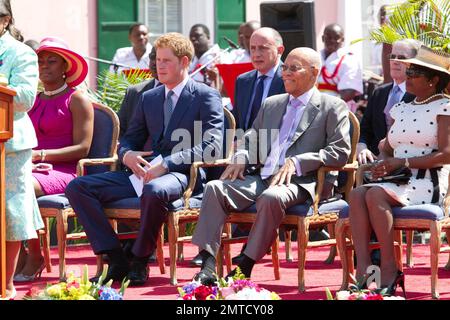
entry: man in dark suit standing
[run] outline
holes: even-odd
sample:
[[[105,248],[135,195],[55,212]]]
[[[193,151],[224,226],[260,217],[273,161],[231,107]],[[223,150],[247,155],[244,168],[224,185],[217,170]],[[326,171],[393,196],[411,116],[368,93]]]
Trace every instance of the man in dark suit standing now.
[[[405,72],[406,68],[405,64],[394,61],[391,59],[407,59],[415,57],[420,46],[420,42],[416,40],[406,39],[394,42],[392,52],[390,55],[390,73],[394,82],[382,85],[375,90],[369,100],[361,122],[360,139],[358,145],[358,160],[361,165],[376,160],[379,153],[378,146],[381,140],[385,138],[388,131],[393,121],[390,116],[389,112],[393,105],[401,101],[409,102],[413,100],[414,96],[406,92],[405,82],[406,78]]]
[[[188,67],[194,53],[194,49],[189,39],[179,33],[168,33],[157,39],[155,43],[157,55],[157,68],[159,80],[164,85],[144,93],[136,110],[130,125],[120,142],[119,158],[132,172],[111,172],[81,177],[73,180],[66,188],[66,194],[72,206],[85,230],[95,254],[107,254],[110,261],[106,281],[111,279],[121,281],[126,277],[130,280],[130,285],[144,284],[148,278],[148,258],[155,249],[159,231],[166,218],[169,203],[180,198],[188,185],[190,165],[193,161],[201,160],[208,161],[206,155],[211,155],[213,150],[219,158],[221,154],[224,124],[224,116],[220,95],[217,90],[191,80],[188,75]],[[103,207],[105,203],[138,196],[128,177],[133,173],[143,179],[144,185],[140,199],[141,209],[140,229],[132,251],[131,266],[117,237],[104,214]],[[151,165],[144,157],[161,155],[163,159],[160,163]],[[201,191],[205,176],[203,171],[195,189]],[[145,143],[150,136],[151,142],[151,152],[144,148]],[[202,134],[200,140],[193,132]]]
[[[252,35],[250,39],[250,48],[251,60],[255,70],[250,71],[239,76],[236,81],[235,90],[235,104],[232,112],[236,120],[237,129],[241,129],[244,131],[251,127],[263,101],[268,97],[276,94],[285,93],[285,89],[281,76],[281,56],[284,51],[283,41],[281,36],[275,29],[265,27],[256,30]]]
[[[149,68],[151,72],[153,78],[150,80],[146,80],[138,84],[131,86],[127,88],[126,93],[121,105],[118,115],[120,123],[120,138],[125,134],[126,130],[129,126],[133,115],[136,108],[143,94],[147,91],[157,87],[161,83],[158,81],[158,77],[156,67],[156,48],[153,46],[149,56]]]

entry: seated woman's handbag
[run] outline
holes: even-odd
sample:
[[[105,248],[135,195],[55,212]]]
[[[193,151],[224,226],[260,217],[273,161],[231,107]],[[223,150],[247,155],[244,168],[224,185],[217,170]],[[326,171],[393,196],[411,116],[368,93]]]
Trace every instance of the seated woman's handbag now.
[[[363,181],[365,184],[370,183],[378,183],[389,182],[397,184],[407,184],[409,181],[412,174],[411,170],[407,167],[401,167],[391,172],[387,175],[379,178],[378,179],[374,179],[373,180],[371,171],[368,171],[364,172],[364,176]]]

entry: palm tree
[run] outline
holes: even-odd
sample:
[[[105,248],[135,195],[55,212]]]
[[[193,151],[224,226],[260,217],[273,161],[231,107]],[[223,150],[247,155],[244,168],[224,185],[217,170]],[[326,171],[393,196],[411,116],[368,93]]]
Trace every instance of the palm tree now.
[[[146,71],[136,69],[126,74],[126,75],[122,73],[118,74],[105,70],[97,76],[98,86],[97,90],[87,89],[87,93],[91,100],[108,106],[118,113],[123,99],[125,95],[126,90],[129,86],[137,84],[149,78]]]
[[[409,0],[403,3],[394,5],[387,6],[387,12],[389,16],[387,23],[371,31],[369,39],[381,43],[391,44],[396,41],[407,38],[420,40],[425,45],[434,49],[444,51],[450,53],[450,0]]]

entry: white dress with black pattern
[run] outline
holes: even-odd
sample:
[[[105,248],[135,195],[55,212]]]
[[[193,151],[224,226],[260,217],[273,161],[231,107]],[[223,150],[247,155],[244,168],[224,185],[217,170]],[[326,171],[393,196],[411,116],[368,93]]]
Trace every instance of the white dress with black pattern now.
[[[438,149],[438,132],[437,119],[438,115],[445,115],[450,116],[450,98],[443,98],[426,104],[417,105],[410,103],[401,102],[392,107],[390,114],[395,121],[388,134],[388,140],[394,151],[394,158],[402,158],[419,157],[429,154]],[[400,185],[392,183],[372,183],[364,185],[366,186],[380,186],[393,196],[400,202],[405,205],[424,204],[432,202],[433,190],[433,185],[429,170],[427,170],[424,179],[416,179],[418,169],[411,169],[413,175],[408,184]],[[448,187],[448,174],[450,165],[446,165],[438,172],[439,184],[439,204],[441,204]]]

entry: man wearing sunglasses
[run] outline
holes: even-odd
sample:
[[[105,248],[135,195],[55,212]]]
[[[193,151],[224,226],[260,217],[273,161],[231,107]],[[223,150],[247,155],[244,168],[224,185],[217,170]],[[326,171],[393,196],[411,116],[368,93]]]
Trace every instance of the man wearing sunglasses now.
[[[401,101],[409,102],[413,100],[414,96],[406,92],[405,82],[406,80],[406,65],[392,59],[407,59],[415,57],[420,46],[420,42],[412,39],[404,39],[394,43],[390,57],[390,72],[393,82],[382,85],[374,90],[373,94],[369,99],[368,104],[361,122],[360,139],[358,145],[358,160],[361,165],[376,160],[379,153],[378,146],[379,142],[386,137],[387,132],[393,121],[389,113],[392,106]]]
[[[287,93],[271,96],[265,100],[251,128],[246,131],[232,162],[225,170],[219,180],[210,181],[205,188],[200,217],[193,236],[193,243],[199,246],[203,261],[201,270],[194,278],[205,284],[210,284],[215,281],[215,258],[220,246],[223,225],[229,211],[241,211],[256,203],[257,213],[256,222],[252,225],[243,259],[238,265],[243,274],[249,279],[254,264],[263,257],[278,235],[278,229],[285,212],[286,208],[312,200],[316,188],[317,170],[322,166],[340,167],[347,162],[350,151],[350,143],[348,109],[344,101],[336,97],[320,93],[315,86],[321,67],[321,55],[312,48],[297,48],[290,52],[283,67],[282,77]],[[323,197],[328,198],[336,177],[329,175],[326,180]],[[229,276],[235,275],[235,268]]]

